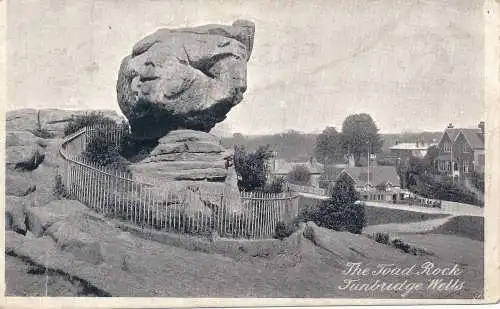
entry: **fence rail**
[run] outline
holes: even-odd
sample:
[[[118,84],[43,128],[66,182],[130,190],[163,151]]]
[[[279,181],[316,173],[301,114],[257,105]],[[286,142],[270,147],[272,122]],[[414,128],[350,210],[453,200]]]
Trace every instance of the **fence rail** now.
[[[215,231],[222,237],[255,239],[272,238],[278,222],[291,222],[298,214],[298,196],[288,193],[272,194],[252,192],[240,192],[241,203],[233,203],[224,197],[223,192],[206,191],[191,187],[181,190],[171,188],[159,181],[149,181],[133,178],[128,173],[101,166],[89,161],[83,156],[88,142],[99,134],[108,140],[118,145],[124,132],[112,127],[94,127],[84,128],[66,137],[60,148],[60,154],[66,161],[65,182],[69,194],[91,208],[104,215],[129,221],[144,228],[152,228],[167,231],[199,235],[209,235]]]

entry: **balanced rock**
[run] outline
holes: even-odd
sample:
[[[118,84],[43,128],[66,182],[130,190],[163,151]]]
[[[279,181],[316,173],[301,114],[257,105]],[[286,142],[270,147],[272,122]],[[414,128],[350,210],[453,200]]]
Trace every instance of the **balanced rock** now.
[[[232,107],[240,103],[247,88],[246,73],[246,66],[252,50],[255,27],[251,21],[236,21],[231,26],[219,25],[207,25],[199,27],[175,29],[161,29],[139,41],[133,48],[131,54],[124,58],[120,67],[117,85],[118,102],[121,110],[128,119],[135,139],[155,140],[176,129],[190,129],[207,132],[224,119]]]

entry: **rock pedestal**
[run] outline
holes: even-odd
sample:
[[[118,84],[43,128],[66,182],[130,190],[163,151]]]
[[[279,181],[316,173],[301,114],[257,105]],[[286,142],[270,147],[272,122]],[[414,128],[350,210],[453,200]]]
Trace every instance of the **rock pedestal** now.
[[[200,200],[208,204],[217,205],[223,203],[228,206],[230,212],[241,212],[242,207],[237,182],[236,172],[232,164],[233,151],[224,148],[217,137],[208,133],[192,130],[175,130],[160,139],[158,144],[147,158],[130,166],[133,177],[150,182],[154,181],[157,186],[163,186],[168,190],[179,193],[180,198],[186,196],[185,192],[189,191],[188,198],[190,206],[185,207],[191,211],[194,205]],[[200,206],[195,208],[203,212],[207,211]]]

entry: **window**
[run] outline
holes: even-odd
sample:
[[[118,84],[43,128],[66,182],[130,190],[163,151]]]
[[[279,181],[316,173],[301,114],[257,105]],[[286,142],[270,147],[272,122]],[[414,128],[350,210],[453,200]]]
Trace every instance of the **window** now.
[[[463,163],[463,172],[465,173],[469,173],[469,162],[465,161]]]
[[[451,143],[449,142],[445,142],[443,146],[444,153],[445,152],[451,152]]]
[[[470,149],[466,143],[464,143],[463,146],[463,153],[467,153],[470,152]]]

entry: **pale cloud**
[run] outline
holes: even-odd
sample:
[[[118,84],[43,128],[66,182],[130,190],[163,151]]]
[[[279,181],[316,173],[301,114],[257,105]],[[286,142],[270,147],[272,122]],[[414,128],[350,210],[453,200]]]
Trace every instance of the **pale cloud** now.
[[[254,50],[248,66],[248,89],[243,102],[229,113],[226,121],[219,126],[225,131],[240,132],[252,134],[276,132],[292,128],[303,131],[320,130],[326,126],[340,127],[342,120],[351,112],[369,112],[383,131],[394,132],[408,127],[424,130],[440,130],[450,122],[466,126],[474,125],[483,116],[483,38],[482,7],[480,1],[400,1],[346,0],[340,1],[318,0],[311,4],[306,1],[142,1],[119,0],[69,1],[9,1],[8,48],[9,109],[25,107],[60,107],[78,109],[117,108],[115,85],[120,62],[137,40],[161,27],[179,27],[209,23],[230,23],[239,18],[251,19],[256,25]],[[285,102],[286,109],[281,108],[281,102]]]

